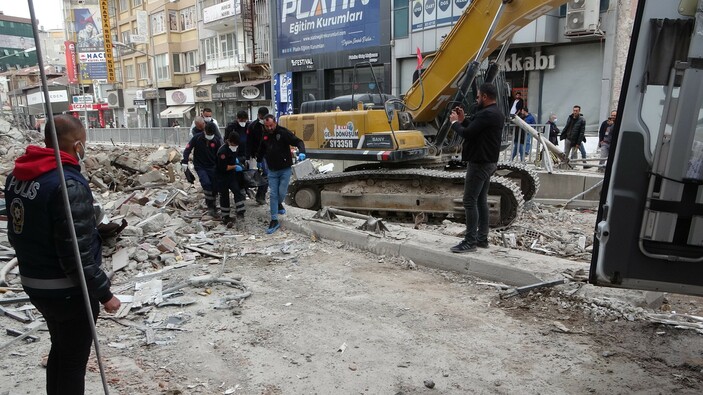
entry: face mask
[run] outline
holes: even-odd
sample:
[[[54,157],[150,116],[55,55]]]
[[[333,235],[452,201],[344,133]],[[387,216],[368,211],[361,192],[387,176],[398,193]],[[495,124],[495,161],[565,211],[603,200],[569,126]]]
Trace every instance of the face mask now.
[[[74,144],[76,145],[80,145],[82,149],[81,150],[82,154],[79,154],[77,149],[76,152],[77,158],[79,162],[79,164],[83,164],[85,160],[86,155],[85,154],[85,145],[81,142],[79,141]]]
[[[263,119],[259,119],[259,124],[260,122],[263,126],[264,123],[264,120]]]
[[[246,126],[246,122],[238,122],[240,127],[244,127]]]
[[[229,148],[232,152],[236,152],[238,147],[239,146],[229,146]]]
[[[207,140],[211,140],[214,139],[215,135],[213,134],[211,135],[207,135],[206,133],[205,137]]]
[[[205,122],[210,122],[212,121],[212,117],[204,117]]]
[[[556,118],[552,121],[555,123],[559,120]]]

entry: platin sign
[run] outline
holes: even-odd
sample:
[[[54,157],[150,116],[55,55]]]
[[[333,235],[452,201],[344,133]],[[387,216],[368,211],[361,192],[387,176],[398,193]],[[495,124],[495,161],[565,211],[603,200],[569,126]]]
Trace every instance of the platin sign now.
[[[283,57],[287,57],[355,49],[379,45],[380,39],[380,1],[373,0],[340,1],[336,0],[277,0],[279,13],[278,25],[278,52]]]
[[[114,83],[116,78],[114,65],[113,52],[112,48],[113,48],[109,17],[109,0],[100,0],[100,7],[102,19],[104,50],[107,73],[107,83]]]

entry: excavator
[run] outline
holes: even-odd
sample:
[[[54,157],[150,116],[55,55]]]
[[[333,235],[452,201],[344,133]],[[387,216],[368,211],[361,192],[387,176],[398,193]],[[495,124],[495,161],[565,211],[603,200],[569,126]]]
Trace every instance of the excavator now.
[[[594,235],[594,245],[588,282],[601,286],[669,292],[703,296],[703,88],[703,0],[638,0],[626,66],[605,171]],[[298,179],[293,198],[296,204],[305,207],[319,206],[329,200],[336,203],[355,202],[369,203],[366,194],[371,195],[371,207],[378,207],[385,201],[389,211],[403,211],[414,205],[425,212],[450,213],[447,202],[458,203],[456,199],[446,199],[447,195],[460,196],[454,185],[463,183],[463,176],[449,172],[411,167],[411,161],[439,155],[451,138],[439,113],[459,101],[457,93],[468,92],[479,64],[487,54],[509,40],[512,34],[531,21],[562,3],[558,0],[475,0],[465,12],[423,74],[424,82],[415,82],[397,109],[398,99],[387,99],[379,109],[377,102],[368,107],[289,116],[285,123],[308,142],[323,142],[325,136],[335,136],[333,126],[354,123],[343,132],[358,140],[350,154],[375,156],[377,162],[392,162],[409,165],[400,170],[353,171]],[[511,220],[504,209],[516,210],[515,199],[506,204],[504,195],[498,194],[498,223]],[[437,127],[431,143],[421,131],[404,126],[424,124]],[[451,51],[449,45],[462,37],[483,37],[483,43],[464,38],[460,51]]]
[[[494,62],[484,74],[479,66],[493,51],[502,46],[500,57],[504,57],[512,35],[522,27],[561,4],[562,0],[522,1],[474,0],[467,8],[434,54],[431,61],[401,100],[381,93],[355,95],[303,103],[299,114],[282,116],[278,122],[304,140],[309,158],[354,160],[362,163],[345,168],[341,173],[321,174],[298,178],[290,185],[289,198],[293,205],[308,209],[318,209],[323,206],[374,213],[382,217],[408,215],[439,219],[450,218],[463,222],[464,210],[462,204],[464,173],[450,170],[466,169],[459,161],[462,140],[450,130],[448,116],[450,109],[459,105],[471,111],[474,106],[475,90],[480,82],[493,82],[499,89],[499,104],[507,114],[509,90]],[[522,204],[534,196],[539,186],[539,180],[534,172],[517,163],[500,163],[497,172],[491,179],[489,190],[490,223],[492,227],[505,227],[515,219]]]

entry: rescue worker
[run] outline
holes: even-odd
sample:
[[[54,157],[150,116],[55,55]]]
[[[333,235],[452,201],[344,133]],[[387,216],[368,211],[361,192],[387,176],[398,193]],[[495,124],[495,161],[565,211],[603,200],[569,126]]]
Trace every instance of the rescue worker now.
[[[230,208],[230,198],[229,193],[231,190],[234,195],[236,218],[243,219],[246,210],[245,205],[245,196],[242,192],[241,185],[242,178],[241,175],[244,170],[244,149],[240,143],[239,133],[233,131],[229,133],[226,143],[221,146],[217,153],[217,177],[219,182],[220,202],[223,223],[229,227],[235,222],[235,217],[231,215]]]
[[[196,134],[187,145],[183,153],[182,167],[184,172],[188,167],[188,163],[191,151],[195,150],[193,157],[194,168],[197,174],[204,192],[206,207],[210,216],[214,218],[218,217],[216,206],[217,183],[215,171],[217,162],[217,152],[224,142],[216,135],[217,127],[213,122],[205,123],[202,117],[195,117],[196,127],[200,124],[204,124],[204,132]]]

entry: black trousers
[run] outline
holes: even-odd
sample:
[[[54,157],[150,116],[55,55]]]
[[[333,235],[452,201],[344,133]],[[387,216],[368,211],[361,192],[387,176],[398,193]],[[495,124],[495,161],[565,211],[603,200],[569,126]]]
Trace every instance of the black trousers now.
[[[86,368],[93,340],[91,330],[82,296],[79,295],[61,299],[41,299],[31,298],[31,302],[41,313],[45,319],[50,333],[51,344],[46,373],[47,378],[46,389],[48,395],[84,395]],[[96,322],[99,311],[99,302],[91,298],[92,320]]]

